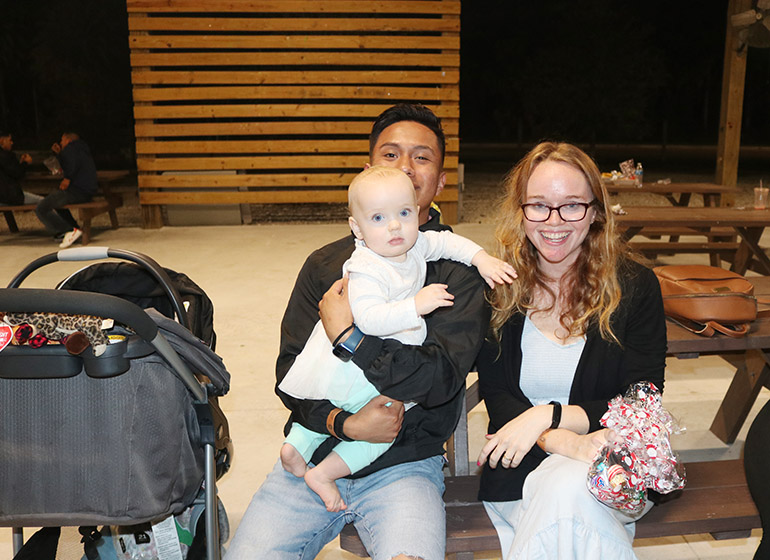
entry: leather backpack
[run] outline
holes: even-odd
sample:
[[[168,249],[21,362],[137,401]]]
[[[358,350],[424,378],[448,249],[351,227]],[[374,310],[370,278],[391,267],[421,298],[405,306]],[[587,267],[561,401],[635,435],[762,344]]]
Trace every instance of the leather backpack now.
[[[754,286],[741,275],[721,268],[703,265],[666,265],[652,269],[660,282],[665,314],[689,330],[703,336],[713,336],[716,331],[735,338],[748,334],[751,322],[757,318],[757,299],[753,296]]]

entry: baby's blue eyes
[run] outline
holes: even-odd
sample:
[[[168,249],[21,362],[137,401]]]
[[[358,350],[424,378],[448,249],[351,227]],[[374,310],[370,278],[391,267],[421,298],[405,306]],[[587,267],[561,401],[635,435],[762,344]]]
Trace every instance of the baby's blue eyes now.
[[[412,212],[408,209],[402,209],[399,214],[400,216],[400,217],[404,218],[408,217],[411,213]]]
[[[384,216],[381,214],[376,214],[372,216],[372,221],[378,223],[376,222],[380,222],[384,220]]]

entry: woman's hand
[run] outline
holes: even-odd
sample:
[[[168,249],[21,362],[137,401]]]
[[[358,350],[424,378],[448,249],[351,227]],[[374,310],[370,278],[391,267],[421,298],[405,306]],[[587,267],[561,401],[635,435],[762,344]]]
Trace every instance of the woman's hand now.
[[[622,437],[618,436],[613,430],[605,429],[583,435],[577,434],[568,430],[561,429],[546,431],[538,443],[546,451],[563,455],[582,462],[591,463],[604,445],[609,442],[622,442]]]
[[[496,468],[499,464],[504,468],[514,468],[518,466],[540,436],[550,426],[552,413],[550,406],[546,405],[530,408],[506,424],[497,433],[486,435],[487,441],[480,453],[476,464],[480,466],[487,460],[491,468]]]

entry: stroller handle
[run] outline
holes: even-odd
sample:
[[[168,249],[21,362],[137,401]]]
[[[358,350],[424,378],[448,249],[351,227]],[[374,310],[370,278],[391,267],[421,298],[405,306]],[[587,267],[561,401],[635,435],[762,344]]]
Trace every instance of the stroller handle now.
[[[181,296],[166,272],[158,263],[148,256],[143,254],[125,250],[98,246],[90,246],[63,250],[42,256],[30,263],[12,279],[7,288],[17,288],[34,271],[44,266],[55,262],[66,261],[87,261],[114,258],[129,261],[138,264],[147,270],[163,288],[171,302],[178,321],[188,330],[190,330],[189,319],[183,305]]]
[[[206,402],[206,392],[190,370],[160,332],[155,322],[136,304],[115,296],[97,293],[49,289],[0,288],[0,310],[4,312],[44,312],[94,316],[111,318],[131,328],[144,340],[152,345],[167,361],[194,396],[198,402]]]

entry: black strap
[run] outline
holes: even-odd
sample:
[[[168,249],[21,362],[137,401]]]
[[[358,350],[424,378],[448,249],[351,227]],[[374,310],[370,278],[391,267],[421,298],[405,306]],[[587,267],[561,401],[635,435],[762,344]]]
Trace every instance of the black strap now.
[[[82,537],[81,541],[84,545],[84,551],[85,555],[88,560],[99,560],[100,556],[97,548],[97,544],[102,537],[96,526],[82,526],[78,529]]]

